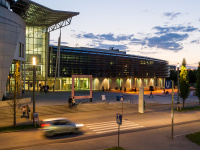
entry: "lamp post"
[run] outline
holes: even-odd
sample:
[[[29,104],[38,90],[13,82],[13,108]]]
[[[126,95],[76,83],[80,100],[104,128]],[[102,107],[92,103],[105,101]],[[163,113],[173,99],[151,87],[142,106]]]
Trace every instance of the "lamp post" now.
[[[36,63],[36,59],[37,58],[33,57],[33,114],[35,113],[35,85],[36,71],[35,67]],[[33,115],[33,126],[34,124],[35,126],[35,120]]]
[[[179,103],[179,62],[177,65],[177,100]]]

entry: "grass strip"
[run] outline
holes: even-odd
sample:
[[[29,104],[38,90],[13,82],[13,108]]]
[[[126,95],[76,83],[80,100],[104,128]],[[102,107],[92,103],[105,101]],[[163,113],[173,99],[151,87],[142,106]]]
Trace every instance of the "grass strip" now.
[[[113,148],[104,149],[107,150],[125,150],[123,148],[119,147],[111,147]]]
[[[6,132],[13,131],[24,130],[35,129],[40,127],[38,126],[35,127],[34,125],[17,125],[16,127],[12,126],[0,127],[0,132]]]
[[[186,111],[196,111],[200,110],[200,106],[195,106],[191,107],[186,107],[183,109],[182,107],[181,110],[173,109],[179,112]]]
[[[186,139],[187,138],[191,141],[199,145],[200,145],[200,132],[194,132],[196,133],[188,134],[186,135]]]

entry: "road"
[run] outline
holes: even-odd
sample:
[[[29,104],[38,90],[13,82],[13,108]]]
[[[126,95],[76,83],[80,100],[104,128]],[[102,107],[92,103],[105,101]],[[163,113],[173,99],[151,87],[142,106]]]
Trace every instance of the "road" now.
[[[174,140],[171,140],[171,125],[170,105],[152,105],[151,108],[149,104],[149,107],[144,114],[137,114],[137,107],[125,107],[123,121],[120,139],[121,146],[127,150],[138,149],[191,149],[195,150],[200,148],[200,147],[196,145],[184,138],[184,134],[199,131],[200,131],[199,122],[200,111],[180,112],[175,112],[175,121],[174,133],[175,137]],[[82,149],[92,150],[97,149],[103,149],[108,147],[117,146],[117,134],[116,113],[121,112],[121,109],[115,108],[117,109],[99,110],[85,112],[67,113],[56,115],[54,116],[66,117],[75,122],[82,123],[85,125],[81,133],[77,134],[73,134],[59,135],[49,138],[43,136],[40,130],[22,131],[18,132],[6,133],[0,133],[0,149],[27,149],[27,147],[30,149],[65,149],[66,147],[71,150]]]

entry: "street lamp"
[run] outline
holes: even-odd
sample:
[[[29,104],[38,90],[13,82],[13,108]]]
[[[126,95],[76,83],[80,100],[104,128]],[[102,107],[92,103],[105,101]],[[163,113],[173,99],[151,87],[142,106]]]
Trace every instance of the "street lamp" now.
[[[36,63],[36,59],[37,58],[33,57],[33,114],[34,115],[35,111],[35,85],[36,71],[35,67]],[[33,124],[34,125],[35,125],[35,121],[34,117],[33,115]]]
[[[179,62],[177,65],[177,100],[179,103]]]

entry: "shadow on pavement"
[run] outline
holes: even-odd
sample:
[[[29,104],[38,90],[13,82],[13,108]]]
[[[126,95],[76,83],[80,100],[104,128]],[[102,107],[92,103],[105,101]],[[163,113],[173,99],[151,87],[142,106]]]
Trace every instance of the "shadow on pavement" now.
[[[69,133],[57,134],[51,137],[46,137],[44,134],[43,136],[47,139],[51,140],[62,139],[70,138],[77,137],[85,134],[83,133],[85,132],[80,132],[78,133]]]

